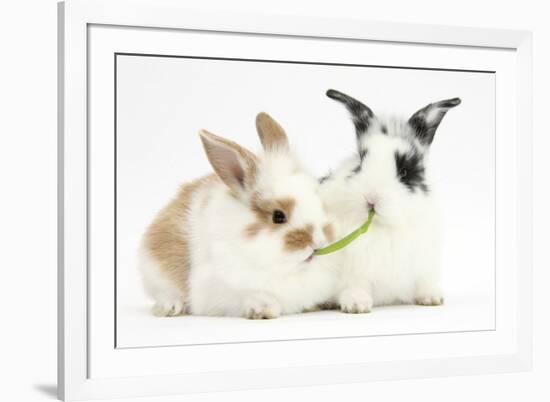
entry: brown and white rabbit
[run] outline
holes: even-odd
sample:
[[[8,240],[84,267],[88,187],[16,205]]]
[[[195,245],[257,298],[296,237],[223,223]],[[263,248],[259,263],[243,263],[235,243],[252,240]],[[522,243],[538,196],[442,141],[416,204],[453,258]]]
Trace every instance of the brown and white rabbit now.
[[[258,156],[233,142],[205,131],[200,131],[200,137],[209,160],[216,173],[183,185],[175,198],[161,211],[145,233],[141,253],[141,270],[146,291],[155,301],[154,314],[161,316],[188,314],[216,316],[241,316],[254,319],[272,318],[313,308],[332,296],[335,281],[331,270],[313,268],[311,263],[313,251],[331,241],[332,230],[318,194],[318,182],[304,171],[292,153],[285,133],[281,126],[265,113],[259,113],[255,123],[265,152]]]

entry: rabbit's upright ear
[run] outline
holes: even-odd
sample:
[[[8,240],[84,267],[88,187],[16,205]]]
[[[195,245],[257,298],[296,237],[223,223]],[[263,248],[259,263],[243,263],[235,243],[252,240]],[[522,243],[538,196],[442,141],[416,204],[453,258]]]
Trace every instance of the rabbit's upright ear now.
[[[460,104],[461,100],[458,98],[453,98],[429,104],[412,115],[408,121],[415,135],[423,145],[428,146],[432,143],[436,131],[443,118],[448,110]]]
[[[289,144],[287,136],[283,128],[270,116],[266,113],[262,112],[256,116],[256,126],[259,137],[263,147],[266,152],[289,152]]]
[[[257,157],[251,152],[232,141],[226,139],[213,134],[205,130],[201,130],[199,134],[209,161],[217,174],[220,178],[230,189],[238,194],[246,190],[250,190],[253,186],[255,182],[257,171]]]
[[[351,115],[355,127],[357,140],[360,142],[362,136],[366,134],[375,116],[372,110],[366,105],[354,98],[339,91],[330,88],[326,93],[328,97],[341,103],[344,105]]]

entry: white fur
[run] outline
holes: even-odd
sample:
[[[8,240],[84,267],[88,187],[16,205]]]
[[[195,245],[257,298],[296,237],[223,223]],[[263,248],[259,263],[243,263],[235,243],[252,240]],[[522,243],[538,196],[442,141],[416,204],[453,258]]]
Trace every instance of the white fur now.
[[[304,261],[314,252],[311,247],[292,253],[284,252],[282,236],[287,230],[281,228],[278,234],[263,230],[253,239],[243,239],[244,225],[255,221],[254,213],[240,202],[229,195],[226,187],[219,183],[211,193],[207,209],[201,212],[191,213],[191,229],[194,234],[191,244],[193,267],[190,280],[191,288],[191,310],[192,314],[211,315],[248,316],[265,313],[267,317],[300,312],[325,300],[330,293],[333,284],[329,270],[312,269],[313,264]],[[315,225],[316,248],[326,243],[321,227],[328,222],[317,194],[317,186],[314,180],[300,171],[291,159],[283,155],[266,157],[260,166],[259,191],[269,198],[294,197],[297,203],[288,226],[299,228],[310,222]],[[191,210],[197,210],[196,205],[192,205]],[[223,210],[223,217],[218,214]]]
[[[191,267],[189,281],[190,295],[182,295],[174,285],[164,278],[160,269],[148,252],[144,250],[141,267],[147,292],[155,301],[155,313],[161,315],[175,315],[185,309],[190,314],[217,316],[242,316],[250,318],[273,318],[283,314],[298,313],[311,308],[331,297],[334,292],[334,270],[325,270],[305,260],[312,254],[314,248],[322,247],[328,242],[321,228],[328,222],[319,197],[317,181],[303,171],[290,154],[283,152],[268,152],[259,158],[258,173],[255,189],[264,197],[272,199],[291,197],[297,202],[288,223],[275,230],[264,229],[252,238],[245,237],[245,227],[258,219],[249,206],[250,191],[236,197],[231,195],[227,186],[218,180],[200,189],[193,194],[189,207],[186,231],[190,234]],[[308,224],[314,225],[314,245],[295,252],[284,251],[283,235],[292,228],[301,228]]]
[[[345,235],[358,227],[366,221],[368,214],[367,202],[375,204],[376,213],[368,232],[340,251],[319,262],[324,265],[339,267],[340,275],[334,300],[347,312],[368,312],[373,305],[400,303],[441,304],[443,295],[440,289],[439,244],[440,235],[438,214],[432,186],[428,193],[418,190],[412,193],[398,180],[394,155],[396,150],[406,152],[416,143],[405,123],[390,120],[384,123],[388,133],[384,134],[380,131],[377,120],[373,120],[368,133],[361,138],[360,148],[367,148],[368,152],[357,175],[351,172],[359,163],[359,157],[355,156],[345,161],[321,186],[321,194],[332,220],[338,222],[338,237]]]

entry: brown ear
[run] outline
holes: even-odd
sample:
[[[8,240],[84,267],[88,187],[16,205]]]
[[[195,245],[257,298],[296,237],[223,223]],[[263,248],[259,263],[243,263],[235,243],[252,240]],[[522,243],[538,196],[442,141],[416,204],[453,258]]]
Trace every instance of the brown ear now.
[[[199,133],[207,156],[210,163],[221,180],[234,192],[239,193],[252,187],[255,181],[257,169],[257,158],[253,153],[233,142],[202,129]]]
[[[288,138],[283,128],[271,117],[267,113],[261,112],[256,116],[256,127],[263,147],[266,152],[279,151],[288,151],[289,149]]]

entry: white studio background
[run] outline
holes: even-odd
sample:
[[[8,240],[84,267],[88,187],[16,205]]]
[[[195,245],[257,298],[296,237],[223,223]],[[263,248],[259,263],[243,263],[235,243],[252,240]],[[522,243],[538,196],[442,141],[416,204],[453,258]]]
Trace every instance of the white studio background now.
[[[0,41],[3,51],[0,66],[0,134],[3,142],[0,148],[0,177],[2,181],[0,217],[1,252],[0,257],[2,316],[0,373],[2,377],[1,400],[30,402],[54,400],[56,375],[56,111],[56,2],[51,0],[0,1]],[[230,401],[250,402],[254,401],[307,400],[323,401],[364,399],[390,401],[435,401],[462,402],[466,400],[531,401],[548,401],[547,381],[550,374],[550,324],[547,318],[549,305],[547,286],[550,281],[547,229],[550,225],[548,175],[550,170],[548,124],[548,94],[550,90],[550,53],[550,27],[545,3],[534,0],[512,2],[463,0],[459,2],[389,0],[373,3],[360,0],[344,0],[332,2],[280,0],[276,2],[203,0],[186,2],[192,7],[207,9],[221,8],[238,12],[260,12],[342,18],[356,18],[387,21],[524,29],[534,30],[535,38],[535,127],[535,273],[534,304],[535,356],[533,372],[502,375],[473,376],[286,389],[209,394],[167,398],[140,398],[135,401],[152,402],[189,401],[197,402]]]
[[[495,76],[489,73],[336,66],[118,55],[117,63],[117,345],[121,347],[252,340],[256,338],[259,325],[242,319],[228,320],[181,317],[163,319],[153,318],[148,310],[151,304],[144,294],[137,269],[136,251],[142,234],[159,209],[173,197],[181,183],[211,172],[197,133],[201,127],[227,137],[256,152],[259,147],[254,121],[257,112],[266,111],[279,121],[286,130],[292,145],[304,163],[319,178],[344,158],[355,152],[355,132],[348,113],[343,106],[325,96],[326,89],[335,88],[364,101],[376,112],[407,117],[430,102],[456,97],[462,98],[462,104],[448,113],[441,124],[432,147],[432,173],[435,191],[439,195],[445,236],[442,266],[447,305],[439,308],[403,307],[375,309],[372,315],[364,315],[364,334],[410,333],[490,329],[494,328],[494,229]],[[286,333],[277,336],[282,320],[260,323],[273,338],[289,338]],[[318,313],[291,317],[311,320]],[[224,336],[210,337],[222,330]]]

